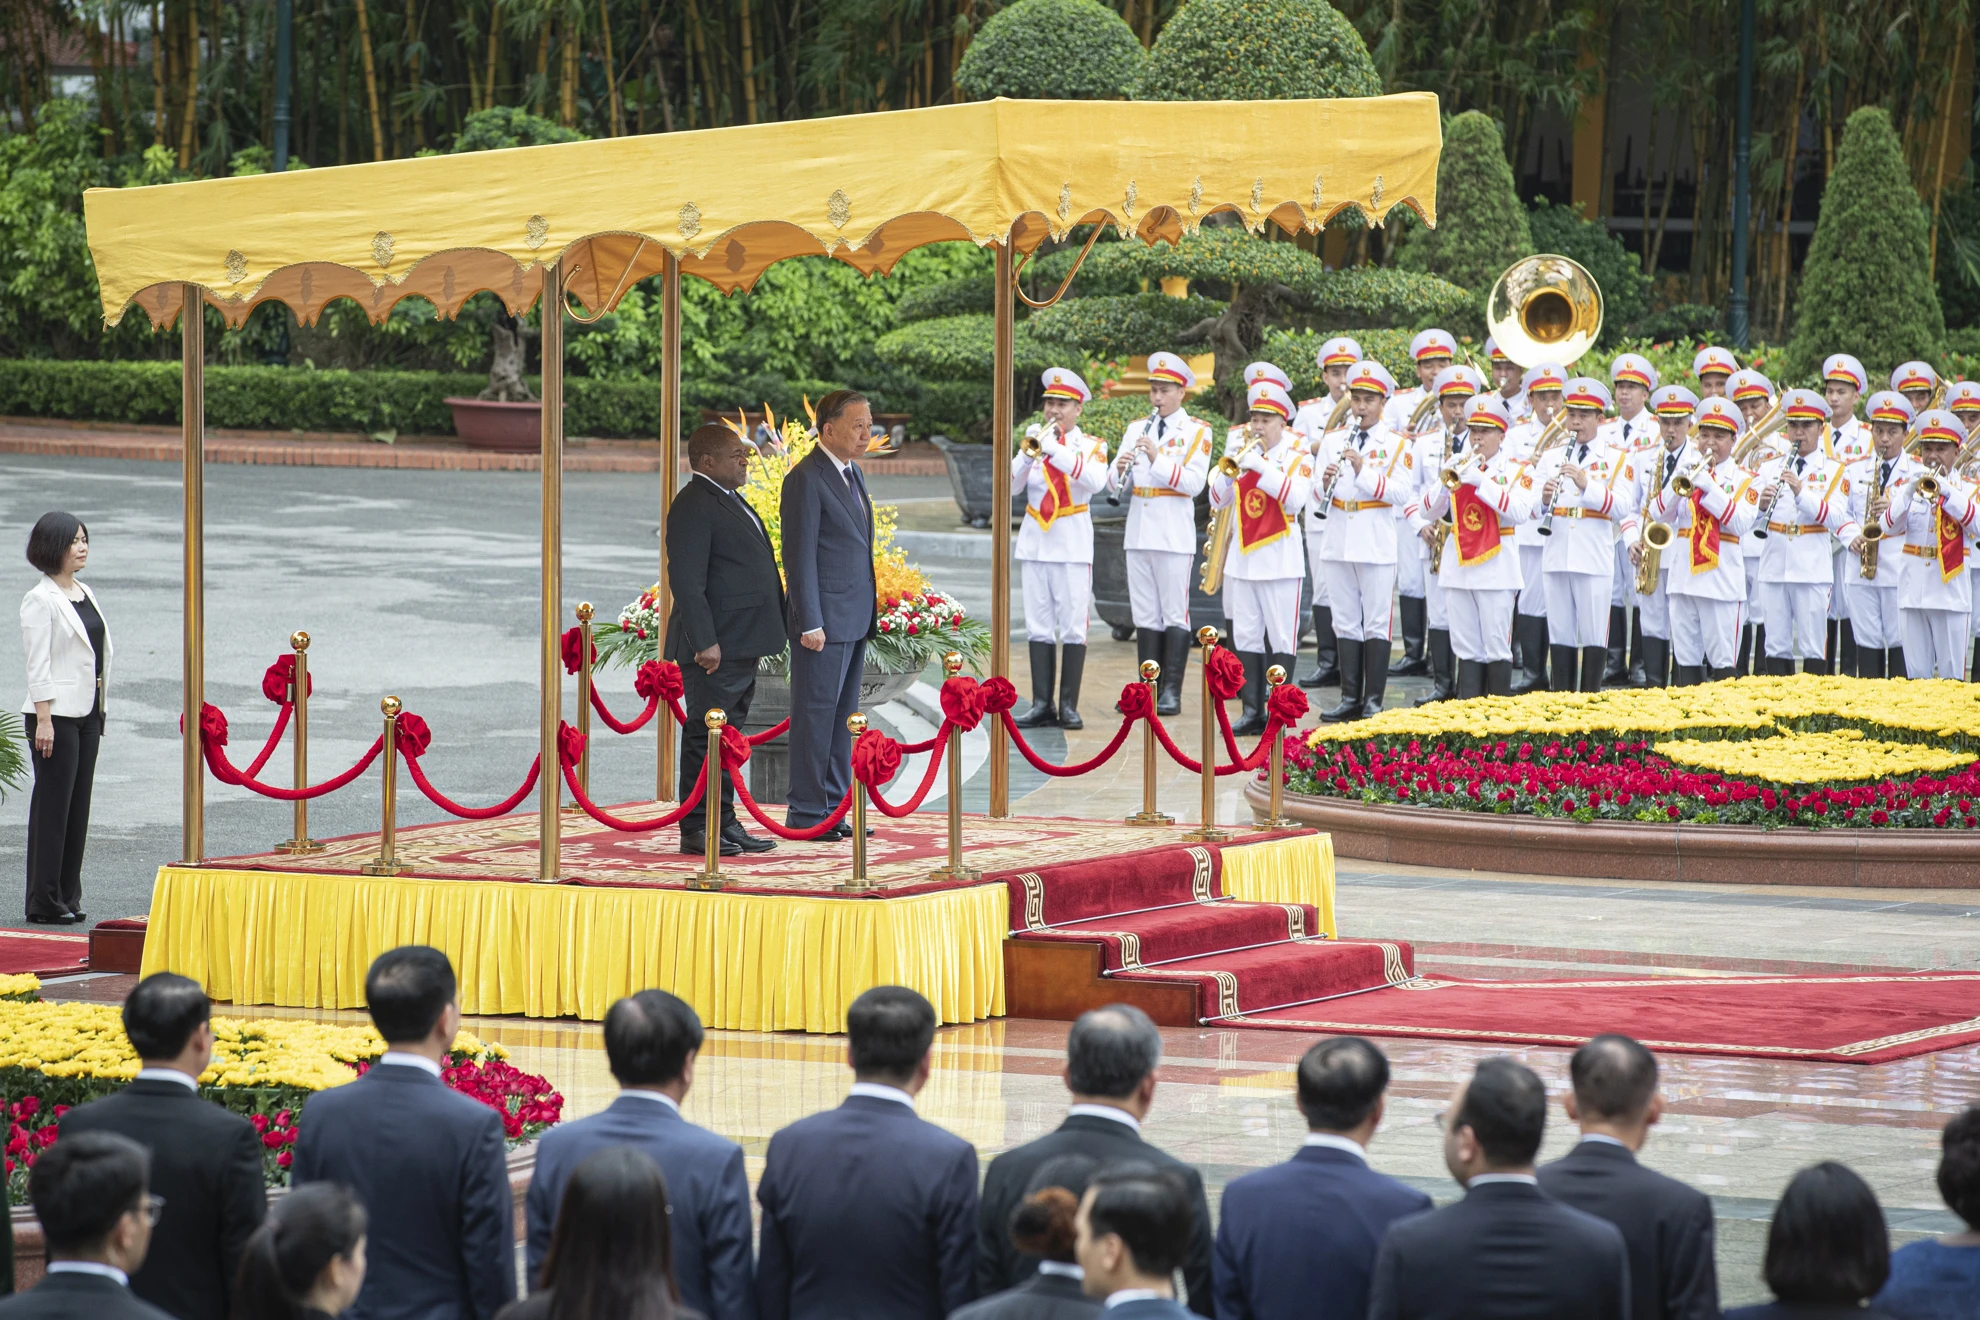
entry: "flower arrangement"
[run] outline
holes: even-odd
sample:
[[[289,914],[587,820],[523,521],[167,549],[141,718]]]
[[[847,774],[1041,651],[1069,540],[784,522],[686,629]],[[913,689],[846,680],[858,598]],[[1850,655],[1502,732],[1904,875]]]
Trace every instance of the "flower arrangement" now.
[[[1787,733],[1779,736],[1730,742],[1676,739],[1655,743],[1652,750],[1678,764],[1725,774],[1788,784],[1862,781],[1909,774],[1950,771],[1977,759],[1973,751],[1867,739],[1861,729],[1849,728],[1829,732]]]

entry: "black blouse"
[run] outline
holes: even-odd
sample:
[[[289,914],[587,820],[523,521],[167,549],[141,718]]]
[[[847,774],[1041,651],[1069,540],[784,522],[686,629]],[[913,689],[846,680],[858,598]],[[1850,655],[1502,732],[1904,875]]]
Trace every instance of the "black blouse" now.
[[[106,624],[86,592],[81,599],[70,602],[77,613],[84,627],[95,654],[95,672],[99,680],[103,677],[106,636]]]

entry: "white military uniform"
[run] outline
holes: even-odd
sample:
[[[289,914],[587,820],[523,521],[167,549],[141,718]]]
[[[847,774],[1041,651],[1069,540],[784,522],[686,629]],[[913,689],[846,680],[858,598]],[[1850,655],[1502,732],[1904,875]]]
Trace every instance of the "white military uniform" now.
[[[1537,506],[1537,491],[1524,482],[1520,464],[1502,449],[1489,460],[1474,458],[1463,462],[1460,483],[1473,489],[1498,520],[1499,550],[1473,563],[1465,564],[1456,531],[1445,537],[1437,577],[1442,586],[1453,652],[1459,659],[1488,663],[1511,660],[1511,618],[1521,583],[1521,566],[1514,547],[1514,527],[1530,518]],[[1424,503],[1431,521],[1441,520],[1453,506],[1453,494],[1438,480]]]
[[[1621,540],[1626,547],[1641,543],[1647,522],[1658,520],[1649,516],[1657,494],[1667,488],[1672,475],[1699,461],[1699,451],[1687,441],[1675,451],[1668,450],[1660,441],[1655,451],[1641,451],[1626,462],[1618,489],[1618,505],[1622,511]],[[1650,594],[1635,594],[1636,565],[1630,564],[1632,594],[1644,636],[1668,643],[1670,637],[1669,586],[1671,565],[1682,549],[1675,540],[1659,556],[1659,566],[1654,589]],[[1624,490],[1628,500],[1619,498]]]
[[[1325,436],[1315,471],[1324,473],[1348,447],[1357,450],[1363,457],[1359,472],[1344,464],[1337,481],[1322,535],[1322,550],[1336,635],[1341,642],[1389,639],[1397,566],[1399,525],[1394,505],[1407,502],[1414,491],[1413,461],[1399,437],[1380,421],[1372,431],[1352,425]]]
[[[1717,565],[1712,564],[1691,541],[1694,499],[1680,499],[1667,484],[1650,502],[1651,518],[1671,524],[1678,535],[1666,557],[1671,564],[1668,582],[1673,660],[1678,666],[1730,669],[1736,657],[1741,612],[1747,591],[1740,541],[1758,514],[1750,474],[1729,459],[1707,472],[1702,463],[1691,472],[1698,502],[1720,527]],[[1707,399],[1706,407],[1723,400]]]
[[[1247,507],[1261,513],[1267,500],[1277,505],[1284,515],[1285,529],[1258,544],[1245,547],[1242,520],[1232,529],[1223,574],[1222,602],[1232,626],[1234,651],[1292,655],[1298,645],[1300,593],[1304,571],[1298,516],[1312,488],[1313,468],[1301,437],[1288,426],[1276,447],[1256,457],[1246,471],[1257,475],[1255,484],[1214,469],[1207,480],[1211,505],[1221,517],[1234,508],[1237,493],[1248,485]],[[1226,442],[1226,454],[1235,454],[1243,443],[1245,428],[1233,428]]]
[[[1569,462],[1585,469],[1587,486],[1578,490],[1571,480],[1561,479],[1554,500],[1550,536],[1543,537],[1541,562],[1545,583],[1550,646],[1607,647],[1610,588],[1614,572],[1614,543],[1619,515],[1613,487],[1624,464],[1621,455],[1599,442],[1585,444],[1569,439],[1542,456],[1533,476],[1535,490],[1544,496],[1545,488]]]
[[[1775,501],[1763,514],[1767,536],[1761,539],[1757,566],[1764,619],[1768,622],[1765,650],[1768,659],[1826,660],[1826,629],[1834,570],[1831,535],[1847,546],[1858,530],[1850,517],[1844,467],[1825,457],[1817,448],[1812,454],[1775,458],[1761,465],[1753,486],[1760,499],[1774,491]],[[1799,497],[1783,480],[1783,473],[1793,472],[1803,483]]]
[[[1940,476],[1941,499],[1934,501],[1917,494],[1917,484],[1924,471],[1920,468],[1893,476],[1889,505],[1882,520],[1887,537],[1903,536],[1899,602],[1904,628],[1904,651],[1908,676],[1916,680],[1937,677],[1963,681],[1966,676],[1972,594],[1964,548],[1980,514],[1972,486],[1956,476]],[[1946,417],[1954,431],[1964,431],[1950,415],[1933,409],[1920,417],[1919,436],[1931,435],[1938,417]],[[1957,534],[1941,545],[1942,522],[1950,521]],[[1951,562],[1945,550],[1953,549],[1958,562]],[[1882,554],[1898,547],[1888,540]]]
[[[1843,586],[1848,596],[1848,613],[1859,650],[1888,650],[1904,646],[1904,627],[1899,606],[1899,586],[1907,562],[1894,536],[1878,546],[1876,577],[1865,579],[1860,557],[1845,545],[1842,561],[1847,567]],[[1846,496],[1852,521],[1860,525],[1866,521],[1868,501],[1873,487],[1889,493],[1898,477],[1913,479],[1925,470],[1922,465],[1901,453],[1895,459],[1885,460],[1874,455],[1851,464],[1845,471]]]
[[[1087,501],[1106,485],[1108,460],[1105,442],[1075,427],[1061,438],[1047,425],[1042,458],[1035,460],[1021,451],[1012,460],[1012,481],[1025,489],[1027,510],[1016,540],[1015,557],[1021,564],[1027,637],[1030,642],[1085,644],[1092,596],[1093,528]]]
[[[1642,455],[1663,448],[1655,415],[1648,407],[1643,407],[1632,417],[1616,416],[1603,423],[1597,432],[1596,440],[1616,453],[1626,467]],[[1610,601],[1611,608],[1626,607],[1633,603],[1634,568],[1630,560],[1628,542],[1620,534],[1614,538],[1613,556],[1615,566]]]
[[[1156,448],[1155,458],[1136,452],[1130,471],[1133,492],[1124,536],[1131,608],[1136,628],[1156,631],[1189,627],[1190,574],[1197,552],[1193,498],[1205,488],[1212,437],[1210,428],[1180,408],[1165,417],[1139,420],[1128,426],[1121,443],[1124,448],[1135,446],[1145,433],[1154,437]]]
[[[1407,537],[1406,500],[1399,497],[1394,500],[1394,515],[1405,535],[1398,543],[1397,560],[1397,595],[1420,598],[1425,596],[1425,570],[1427,563],[1427,548],[1421,541]],[[1384,408],[1383,423],[1408,446],[1413,449],[1421,437],[1420,433],[1410,431],[1408,424],[1411,417],[1430,394],[1419,385],[1397,393]],[[1434,402],[1419,427],[1434,428],[1438,421]]]
[[[1404,507],[1403,536],[1420,547],[1427,557],[1429,548],[1421,534],[1441,516],[1429,504],[1438,491],[1442,491],[1441,474],[1444,467],[1460,460],[1467,452],[1468,433],[1462,420],[1453,428],[1447,428],[1439,415],[1436,425],[1415,440],[1411,458],[1417,477],[1414,494]],[[1444,598],[1438,565],[1426,563],[1424,587],[1428,630],[1449,630],[1448,605]]]
[[[1325,524],[1314,500],[1309,499],[1301,514],[1300,521],[1308,560],[1313,605],[1329,606],[1326,575],[1322,570],[1322,543]],[[1291,429],[1299,434],[1310,455],[1317,459],[1328,420],[1342,401],[1328,396],[1300,401]],[[1344,420],[1351,420],[1350,415],[1343,413]]]

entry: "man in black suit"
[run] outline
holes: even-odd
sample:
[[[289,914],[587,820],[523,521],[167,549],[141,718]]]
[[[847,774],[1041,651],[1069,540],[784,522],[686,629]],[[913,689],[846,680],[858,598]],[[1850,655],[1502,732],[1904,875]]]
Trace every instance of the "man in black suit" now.
[[[757,1285],[760,1320],[939,1320],[974,1298],[972,1240],[977,1211],[978,1156],[969,1143],[916,1116],[914,1099],[928,1080],[935,1013],[928,1001],[910,988],[880,985],[863,993],[848,1010],[849,1055],[855,1077],[850,1096],[837,1108],[799,1120],[772,1136],[757,1193],[763,1214]]]
[[[1439,1123],[1444,1129],[1444,1163],[1467,1193],[1458,1203],[1393,1223],[1381,1243],[1373,1275],[1368,1320],[1628,1320],[1630,1300],[1628,1254],[1620,1233],[1609,1223],[1550,1199],[1538,1186],[1532,1166],[1543,1139],[1547,1105],[1544,1086],[1531,1070],[1504,1055],[1481,1060],[1469,1082],[1459,1086]]]
[[[1113,1005],[1083,1014],[1069,1031],[1065,1079],[1072,1101],[1066,1120],[1055,1131],[995,1157],[986,1173],[977,1230],[976,1288],[985,1294],[1013,1286],[1035,1272],[1036,1261],[1017,1252],[1009,1237],[1010,1218],[1038,1166],[1058,1154],[1084,1154],[1105,1166],[1128,1160],[1172,1171],[1182,1180],[1193,1212],[1193,1227],[1183,1268],[1188,1307],[1203,1315],[1212,1315],[1211,1221],[1200,1173],[1144,1141],[1139,1128],[1152,1104],[1161,1052],[1161,1034],[1144,1012],[1129,1005]]]
[[[1103,1299],[1106,1320],[1189,1320],[1191,1313],[1174,1299],[1173,1277],[1185,1262],[1198,1227],[1192,1199],[1183,1179],[1174,1171],[1130,1163],[1099,1173],[1083,1196],[1076,1219],[1076,1255],[1084,1273],[1082,1284],[1086,1295]]]
[[[1392,1221],[1432,1209],[1431,1197],[1369,1168],[1366,1148],[1382,1119],[1389,1061],[1371,1041],[1351,1036],[1322,1040],[1307,1051],[1296,1070],[1298,1105],[1310,1128],[1302,1148],[1288,1162],[1239,1177],[1225,1187],[1215,1247],[1216,1315],[1223,1320],[1361,1320],[1366,1315],[1370,1278],[1380,1240]]]
[[[1635,1157],[1663,1112],[1656,1058],[1642,1043],[1621,1034],[1596,1036],[1573,1054],[1570,1069],[1573,1091],[1563,1100],[1567,1116],[1580,1124],[1581,1140],[1567,1156],[1538,1170],[1539,1185],[1549,1196],[1616,1225],[1629,1249],[1633,1320],[1715,1320],[1719,1313],[1714,1254],[1714,1217],[1709,1197],[1683,1183],[1641,1165]]]
[[[787,825],[811,828],[831,816],[850,786],[851,737],[845,722],[858,709],[866,640],[874,636],[878,616],[872,554],[874,513],[863,474],[853,459],[866,451],[872,412],[863,394],[841,389],[823,396],[817,408],[818,446],[790,470],[782,485],[780,508],[782,560],[787,576],[791,703]],[[849,839],[851,824],[844,819],[825,838]]]
[[[514,1216],[501,1118],[494,1110],[447,1087],[439,1076],[460,1024],[455,974],[445,954],[426,946],[406,946],[380,954],[366,974],[367,1008],[388,1049],[361,1078],[311,1097],[294,1151],[292,1182],[334,1181],[352,1188],[369,1213],[368,1266],[361,1291],[346,1320],[487,1320],[515,1296]]]
[[[686,723],[681,734],[680,775],[683,796],[702,773],[709,736],[703,719],[711,708],[723,709],[731,726],[743,727],[754,691],[759,658],[784,648],[785,596],[767,528],[738,492],[747,480],[748,445],[726,426],[706,424],[690,434],[687,449],[693,474],[672,502],[666,522],[667,566],[673,603],[662,656],[681,665]],[[776,842],[748,834],[736,818],[733,778],[722,779],[720,852],[724,857],[773,850]],[[681,851],[704,854],[707,803],[701,803],[681,821]]]
[[[165,1206],[152,1235],[152,1249],[129,1283],[133,1293],[181,1320],[208,1320],[229,1315],[231,1290],[244,1244],[266,1213],[263,1146],[249,1121],[199,1097],[197,1080],[210,1061],[213,1048],[209,1000],[197,982],[172,973],[157,973],[139,982],[121,1010],[126,1035],[143,1064],[135,1080],[120,1092],[66,1112],[60,1123],[61,1143],[91,1132],[110,1132],[135,1140],[150,1152],[149,1182],[165,1197]]]
[[[149,1158],[144,1146],[111,1132],[64,1136],[36,1160],[29,1173],[29,1196],[45,1237],[48,1263],[45,1277],[29,1291],[0,1299],[0,1320],[170,1320],[166,1313],[133,1294],[127,1283],[145,1259],[163,1202],[146,1187]]]

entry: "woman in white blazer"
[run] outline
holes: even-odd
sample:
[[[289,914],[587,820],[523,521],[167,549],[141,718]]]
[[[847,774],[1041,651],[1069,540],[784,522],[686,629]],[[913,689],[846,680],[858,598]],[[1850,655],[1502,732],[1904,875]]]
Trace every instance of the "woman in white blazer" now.
[[[105,690],[112,652],[108,628],[92,591],[75,577],[88,561],[88,529],[73,515],[52,511],[38,520],[27,543],[27,560],[44,575],[23,597],[20,613],[29,689],[23,711],[34,775],[27,844],[26,919],[36,924],[77,924],[87,917],[81,910],[81,877],[95,765],[105,722]]]

